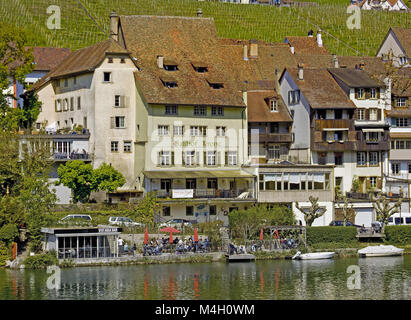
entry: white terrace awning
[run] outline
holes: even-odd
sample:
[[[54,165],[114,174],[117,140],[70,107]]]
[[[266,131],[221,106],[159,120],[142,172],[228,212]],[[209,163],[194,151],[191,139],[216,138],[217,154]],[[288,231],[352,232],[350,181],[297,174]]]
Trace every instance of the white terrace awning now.
[[[380,128],[374,128],[376,129],[372,128],[372,129],[370,128],[368,129],[362,129],[363,132],[384,132],[384,129]]]
[[[323,128],[323,131],[347,131],[350,129],[348,128]]]
[[[183,171],[159,170],[153,170],[151,171],[143,171],[146,178],[152,179],[183,178],[253,178],[254,175],[243,170],[191,170],[193,171],[187,170]]]

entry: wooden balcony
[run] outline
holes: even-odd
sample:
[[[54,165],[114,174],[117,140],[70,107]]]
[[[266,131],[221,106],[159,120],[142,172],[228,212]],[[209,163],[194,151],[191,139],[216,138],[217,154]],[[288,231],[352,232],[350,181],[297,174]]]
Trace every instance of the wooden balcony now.
[[[258,133],[259,143],[292,143],[292,134],[290,133],[270,133],[264,134],[266,133],[260,133],[259,135]],[[248,138],[250,143],[252,138],[252,134],[249,134]]]
[[[335,129],[347,128],[351,131],[352,130],[354,130],[354,120],[350,119],[322,119],[320,120],[314,120],[314,129],[317,131],[323,131],[323,129],[330,129],[337,128]]]
[[[331,142],[324,141],[320,142],[314,142],[312,147],[313,151],[325,152],[330,151],[340,152],[349,151],[355,150],[355,146],[356,142],[352,141],[342,141],[344,142],[337,141]]]

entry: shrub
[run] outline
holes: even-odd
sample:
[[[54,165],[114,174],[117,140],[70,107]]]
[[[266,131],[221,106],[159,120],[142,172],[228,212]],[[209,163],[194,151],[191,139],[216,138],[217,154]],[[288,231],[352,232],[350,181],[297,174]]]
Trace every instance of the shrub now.
[[[43,269],[47,267],[48,266],[54,265],[58,265],[58,260],[56,256],[56,252],[55,251],[51,251],[49,252],[40,254],[32,256],[27,257],[24,261],[25,268],[30,269]]]
[[[5,244],[1,242],[0,243],[0,266],[4,266],[5,265],[7,260],[9,260],[10,256],[9,255],[9,250]]]
[[[18,229],[15,224],[5,224],[7,225],[3,225],[0,229],[0,241],[3,241],[7,243],[13,242],[15,238],[17,238],[19,234]]]
[[[385,231],[385,240],[392,243],[405,244],[411,244],[411,226],[386,226]]]
[[[318,243],[333,242],[349,243],[357,240],[356,237],[357,234],[356,227],[343,227],[327,226],[322,227],[307,227],[307,243],[310,245]]]

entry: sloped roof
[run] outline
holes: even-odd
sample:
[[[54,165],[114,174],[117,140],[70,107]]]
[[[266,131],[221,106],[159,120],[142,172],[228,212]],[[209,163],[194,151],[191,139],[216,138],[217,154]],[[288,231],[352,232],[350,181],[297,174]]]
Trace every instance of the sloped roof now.
[[[303,76],[303,80],[298,80],[298,68],[291,68],[287,70],[313,109],[351,109],[356,107],[326,69],[308,69],[304,68]]]
[[[93,71],[103,60],[108,53],[117,54],[128,54],[128,51],[123,48],[116,42],[110,39],[96,44],[92,46],[71,52],[67,57],[33,86],[34,89],[39,88],[51,79],[57,79],[66,76],[79,74]]]
[[[405,52],[408,57],[411,57],[411,29],[409,28],[408,28],[391,27],[391,29],[397,38]]]
[[[136,59],[136,63],[141,71],[135,72],[135,78],[139,87],[148,103],[157,104],[213,105],[245,107],[240,90],[230,71],[234,68],[231,56],[225,56],[219,44],[213,19],[207,18],[174,17],[162,16],[120,16],[120,23],[124,40],[126,47]],[[157,67],[157,56],[163,56],[165,60],[175,61],[178,65],[178,71],[168,71]],[[159,78],[171,76],[177,81],[177,88],[166,88]],[[213,89],[206,80],[216,78],[224,84],[222,89]],[[195,71],[192,64],[199,62],[207,66],[209,72],[201,73]]]
[[[247,92],[247,106],[248,122],[292,122],[292,118],[281,96],[273,90],[260,90],[256,91],[251,91]],[[274,98],[278,101],[278,112],[271,112],[270,110],[269,99]]]
[[[66,48],[39,47],[32,47],[34,59],[35,67],[35,71],[50,71],[61,63],[64,59],[68,57],[70,53],[70,49]]]
[[[382,83],[376,79],[371,77],[365,70],[350,68],[330,68],[329,71],[333,76],[337,78],[343,82],[348,86],[352,88],[369,88],[382,87],[384,83]]]
[[[287,36],[285,40],[287,42],[288,40],[289,45],[295,48],[295,54],[300,55],[298,54],[323,55],[328,55],[330,54],[324,45],[321,47],[318,46],[316,37],[302,36]]]

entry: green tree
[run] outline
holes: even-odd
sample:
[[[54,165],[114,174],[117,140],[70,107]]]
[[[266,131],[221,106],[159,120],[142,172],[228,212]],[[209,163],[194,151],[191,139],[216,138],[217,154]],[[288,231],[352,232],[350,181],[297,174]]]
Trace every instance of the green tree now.
[[[337,205],[340,210],[341,210],[343,217],[343,224],[345,227],[350,217],[350,215],[354,215],[354,219],[355,217],[355,212],[353,209],[353,205],[351,201],[345,196],[341,196],[340,199],[343,202],[337,202]]]
[[[299,204],[297,201],[295,207],[302,213],[303,213],[305,221],[307,226],[311,226],[314,221],[325,214],[326,210],[325,208],[319,206],[318,202],[318,198],[311,196],[310,195],[309,200],[311,204],[311,205],[307,210],[303,208],[300,208]]]
[[[20,127],[26,129],[32,129],[37,119],[41,109],[42,103],[38,99],[37,93],[36,95],[34,91],[27,91],[23,96],[23,104],[19,124]]]
[[[81,202],[84,203],[88,201],[92,192],[102,190],[112,192],[125,183],[125,179],[122,174],[109,165],[104,163],[98,168],[93,170],[92,165],[91,164],[87,164],[80,160],[75,160],[66,162],[66,165],[61,165],[57,170],[59,178],[57,185],[62,184],[68,187],[72,190],[73,203]]]
[[[69,161],[64,165],[60,165],[57,170],[59,181],[55,184],[59,185],[62,184],[72,190],[73,203],[81,202],[83,203],[88,201],[90,196],[91,192],[95,190],[97,186],[96,184],[93,184],[93,169],[91,164],[87,164],[80,160],[72,160],[74,161]]]
[[[143,199],[138,202],[131,210],[128,215],[134,220],[142,223],[147,225],[153,223],[155,214],[159,211],[160,205],[156,196],[154,192],[148,192]]]
[[[376,212],[377,218],[377,220],[382,222],[383,225],[382,230],[383,234],[385,231],[385,227],[388,223],[389,222],[389,218],[396,213],[400,212],[401,210],[402,199],[401,198],[392,205],[390,199],[383,195],[378,196],[380,197],[375,198],[371,193],[371,197],[373,202],[373,206]]]
[[[110,165],[103,163],[101,166],[93,171],[93,185],[98,187],[96,188],[103,191],[112,192],[116,190],[120,187],[124,185],[125,181],[124,176]]]

